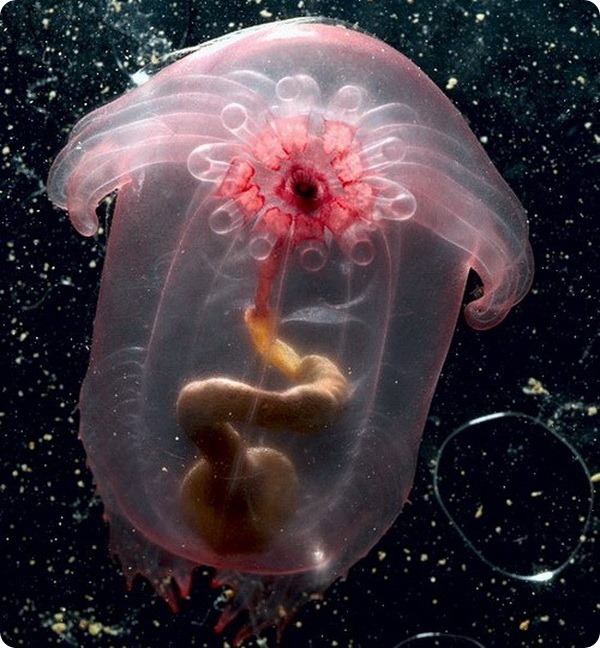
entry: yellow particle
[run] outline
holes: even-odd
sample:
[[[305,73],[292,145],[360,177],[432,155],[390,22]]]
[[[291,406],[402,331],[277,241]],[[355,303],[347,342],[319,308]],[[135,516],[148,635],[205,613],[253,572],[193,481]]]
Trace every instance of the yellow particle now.
[[[449,78],[446,85],[446,89],[449,90],[453,89],[458,83],[458,79],[454,77],[450,77],[452,78]]]
[[[523,631],[529,630],[528,629],[530,624],[530,620],[523,620],[519,625],[519,629]]]
[[[523,388],[523,392],[527,394],[538,395],[546,395],[549,393],[540,381],[532,377],[528,379],[527,386]]]
[[[62,634],[67,630],[67,626],[65,623],[61,622],[57,622],[52,625],[51,628],[54,632],[58,634]]]
[[[89,625],[88,630],[89,634],[93,636],[97,636],[102,631],[103,627],[100,623],[96,622]]]
[[[477,510],[475,514],[475,518],[477,519],[482,517],[483,513],[483,507],[484,506],[480,505]]]

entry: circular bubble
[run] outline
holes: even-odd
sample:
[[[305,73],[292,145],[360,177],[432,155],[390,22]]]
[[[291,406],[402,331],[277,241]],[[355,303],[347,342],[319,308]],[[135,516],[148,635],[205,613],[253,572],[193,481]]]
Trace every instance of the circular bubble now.
[[[336,94],[334,100],[336,105],[341,109],[350,111],[358,109],[361,104],[364,91],[360,87],[353,85],[347,85],[340,88]]]
[[[389,211],[386,212],[384,218],[391,220],[399,220],[397,221],[406,220],[413,216],[416,210],[416,201],[412,193],[405,191],[398,195],[395,199],[391,201]]]
[[[375,249],[368,232],[365,228],[359,225],[354,225],[347,229],[342,236],[339,242],[344,252],[349,259],[357,265],[362,266],[367,266],[373,261],[375,254]]]
[[[190,174],[197,179],[202,179],[205,174],[211,169],[211,161],[208,157],[209,149],[206,145],[197,147],[190,152],[187,159],[187,167]]]
[[[439,450],[434,472],[434,489],[439,503],[453,525],[476,555],[493,569],[513,578],[537,582],[548,581],[568,565],[582,544],[590,520],[593,498],[590,474],[581,457],[573,447],[542,422],[524,414],[509,412],[501,412],[475,419],[466,423],[449,436]]]
[[[297,79],[291,76],[284,77],[279,80],[276,85],[276,93],[278,98],[283,101],[295,99],[301,93],[301,86]]]
[[[263,261],[269,257],[273,248],[275,240],[266,233],[262,233],[251,238],[248,245],[250,254],[256,261]]]
[[[395,645],[394,648],[408,647],[421,648],[485,648],[481,643],[471,638],[460,635],[436,632],[428,632],[415,635]]]
[[[372,261],[375,253],[373,244],[370,240],[365,238],[366,239],[360,239],[353,242],[350,247],[349,256],[354,263],[360,266],[364,266],[369,265]]]
[[[208,218],[208,223],[211,230],[217,234],[226,234],[234,230],[240,226],[243,220],[240,214],[236,211],[231,212],[228,210],[220,207],[211,213]]]
[[[302,267],[306,270],[312,272],[316,272],[322,268],[326,262],[328,254],[327,246],[320,241],[314,240],[304,242],[304,243],[299,246],[298,253]]]
[[[248,115],[245,107],[240,104],[232,103],[224,107],[221,112],[221,119],[223,126],[229,130],[236,130],[242,127],[247,123]]]
[[[406,144],[399,138],[395,137],[391,137],[382,142],[381,147],[381,154],[385,159],[393,162],[397,162],[403,159],[406,152]]]

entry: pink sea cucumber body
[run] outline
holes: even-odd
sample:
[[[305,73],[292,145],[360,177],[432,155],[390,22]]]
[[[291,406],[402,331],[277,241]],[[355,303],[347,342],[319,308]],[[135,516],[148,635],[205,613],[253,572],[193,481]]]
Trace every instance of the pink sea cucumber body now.
[[[96,206],[108,193],[117,193],[95,324],[90,366],[81,393],[81,434],[111,528],[111,541],[128,579],[142,573],[171,604],[189,592],[191,572],[197,564],[216,567],[218,581],[232,586],[236,594],[219,627],[245,608],[250,614],[250,632],[282,620],[281,610],[294,608],[306,593],[322,591],[370,550],[398,515],[410,491],[424,422],[460,309],[468,273],[473,268],[483,284],[482,294],[464,310],[470,325],[481,330],[497,324],[528,290],[533,272],[524,210],[453,106],[416,65],[384,43],[346,27],[305,18],[251,28],[211,42],[159,72],[146,83],[82,119],[53,165],[48,184],[50,199],[68,211],[74,226],[86,236],[97,230]],[[278,337],[300,357],[315,356],[331,361],[348,383],[342,408],[319,429],[299,434],[294,424],[263,424],[254,412],[241,421],[227,420],[248,448],[268,448],[292,464],[298,491],[288,513],[256,549],[225,551],[192,526],[181,508],[181,484],[203,452],[178,421],[177,404],[182,388],[194,381],[228,380],[269,394],[285,392],[291,385],[248,332],[248,312],[276,318]]]

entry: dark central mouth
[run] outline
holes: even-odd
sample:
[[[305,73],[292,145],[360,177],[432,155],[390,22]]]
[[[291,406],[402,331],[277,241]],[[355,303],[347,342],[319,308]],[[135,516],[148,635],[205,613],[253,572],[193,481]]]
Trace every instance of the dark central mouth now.
[[[302,179],[296,181],[293,187],[293,191],[298,198],[305,201],[315,201],[319,193],[319,189],[317,185],[313,182]]]
[[[323,175],[312,168],[303,166],[294,166],[288,170],[277,189],[276,190],[277,194],[290,205],[307,214],[314,212],[327,202],[327,197],[328,191],[326,178]]]

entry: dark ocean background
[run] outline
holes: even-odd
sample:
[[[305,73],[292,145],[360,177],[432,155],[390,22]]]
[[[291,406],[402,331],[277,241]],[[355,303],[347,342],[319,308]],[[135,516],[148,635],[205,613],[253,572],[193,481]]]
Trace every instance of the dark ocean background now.
[[[108,533],[77,433],[77,395],[86,367],[106,239],[101,235],[83,240],[44,195],[49,166],[78,118],[133,86],[132,74],[158,57],[243,27],[296,16],[325,16],[349,22],[389,43],[417,63],[455,103],[528,211],[537,272],[531,292],[498,328],[477,334],[461,319],[430,410],[411,501],[382,541],[318,602],[309,602],[289,625],[282,646],[451,648],[588,647],[598,640],[598,519],[591,500],[592,476],[598,472],[599,373],[598,314],[598,182],[599,10],[586,0],[371,0],[85,1],[12,0],[0,17],[1,96],[0,264],[0,636],[10,646],[227,647],[227,638],[213,634],[220,594],[209,587],[211,570],[198,570],[192,597],[175,616],[142,579],[129,592],[107,546]],[[274,633],[247,644],[251,646],[276,646]]]

